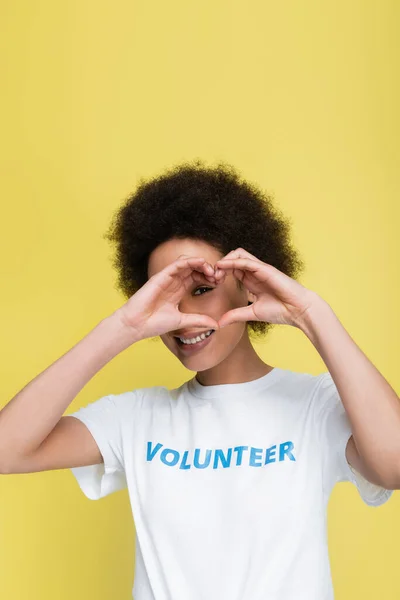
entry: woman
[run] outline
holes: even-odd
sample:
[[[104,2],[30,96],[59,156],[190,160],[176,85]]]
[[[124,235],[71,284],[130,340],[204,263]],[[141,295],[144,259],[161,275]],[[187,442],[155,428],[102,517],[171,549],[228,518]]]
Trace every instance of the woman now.
[[[8,432],[8,460],[3,463],[3,473],[70,467],[87,498],[98,499],[127,486],[136,527],[136,554],[133,593],[135,600],[319,600],[333,598],[326,532],[326,505],[335,482],[353,481],[367,505],[379,506],[388,500],[399,481],[399,453],[394,445],[400,422],[398,396],[352,340],[328,305],[315,291],[306,289],[296,279],[304,264],[290,244],[288,221],[274,208],[270,198],[225,165],[207,169],[199,161],[177,167],[139,186],[118,211],[106,236],[118,248],[114,262],[127,302],[17,395],[0,413],[0,431]],[[67,417],[61,416],[81,388],[111,358],[135,342],[157,336],[194,376],[176,389],[154,386],[103,397]],[[267,365],[255,352],[249,336],[264,337],[275,323],[299,328],[313,343],[329,370],[316,376]],[[62,395],[59,389],[60,376],[65,386]]]

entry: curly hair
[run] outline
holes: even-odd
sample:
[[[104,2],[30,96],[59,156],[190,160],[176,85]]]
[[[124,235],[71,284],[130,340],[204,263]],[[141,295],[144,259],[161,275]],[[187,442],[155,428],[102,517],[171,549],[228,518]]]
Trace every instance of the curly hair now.
[[[221,161],[214,167],[206,167],[200,159],[178,165],[147,181],[141,178],[136,189],[117,210],[104,237],[116,246],[116,253],[112,261],[118,275],[117,287],[127,299],[149,280],[147,272],[149,255],[160,244],[172,238],[190,238],[208,242],[224,255],[241,246],[262,261],[270,264],[292,278],[297,278],[304,268],[304,263],[290,241],[290,221],[273,205],[271,196],[240,176],[231,165]],[[265,335],[274,324],[260,321],[247,321],[247,328],[250,335]]]

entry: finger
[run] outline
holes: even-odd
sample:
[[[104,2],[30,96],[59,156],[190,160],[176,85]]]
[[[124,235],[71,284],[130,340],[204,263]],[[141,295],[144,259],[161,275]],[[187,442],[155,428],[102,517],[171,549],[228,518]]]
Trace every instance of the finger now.
[[[153,276],[155,284],[161,289],[168,293],[178,294],[181,297],[193,284],[194,280],[194,273],[204,276],[204,285],[216,284],[212,274],[215,270],[208,263],[208,267],[204,258],[200,257],[189,257],[187,258],[180,258],[173,262]]]
[[[182,291],[181,296],[182,297],[184,293],[191,289],[195,285],[211,286],[215,286],[219,285],[222,280],[223,279],[217,280],[213,277],[207,275],[202,272],[192,271],[187,277],[181,280]]]
[[[232,259],[226,258],[216,262],[218,263],[214,264],[217,268],[223,270],[228,273],[231,273],[235,268],[241,270],[247,270],[256,273],[260,271],[263,267],[269,266],[261,261],[245,258]]]
[[[203,273],[205,276],[211,279],[215,279],[215,272],[214,268],[211,264],[206,261],[200,265],[199,266],[194,268],[192,272],[193,274],[197,272]]]
[[[206,274],[210,276],[214,275],[214,269],[210,264],[206,262],[205,258],[201,257],[182,257],[173,262],[166,267],[165,267],[164,271],[167,275],[174,276],[178,275],[183,278],[185,278],[189,275],[195,270]]]
[[[207,329],[219,329],[219,323],[212,318],[206,315],[198,314],[184,313],[180,313],[181,317],[181,320],[178,328],[193,327],[191,326]]]
[[[220,282],[224,280],[226,276],[226,275],[225,271],[222,270],[215,267],[215,275],[214,275],[216,282]]]
[[[192,271],[192,273],[187,277],[184,284],[190,286],[193,282],[198,283],[202,283],[208,285],[212,284],[213,285],[217,284],[218,283],[215,278],[214,276],[209,276],[203,273],[201,273],[197,271]]]
[[[225,277],[231,273],[232,273],[235,278],[243,282],[244,279],[246,275],[245,271],[243,270],[232,268],[233,269],[228,269],[218,270],[216,273],[215,279],[217,284],[221,283],[225,278]],[[249,274],[246,276],[249,277]]]
[[[218,322],[220,328],[224,327],[231,324],[235,322],[239,322],[254,321],[259,320],[255,315],[253,310],[252,305],[233,309],[225,313]]]
[[[223,260],[227,258],[231,259],[240,258],[250,258],[257,261],[262,262],[259,258],[253,255],[244,249],[242,248],[238,248],[236,249],[231,251],[221,260]]]
[[[291,295],[298,293],[299,285],[296,281],[272,265],[261,261],[256,261],[252,259],[227,259],[219,261],[215,264],[218,268],[222,269],[228,273],[232,272],[235,268],[244,271],[248,271],[248,277],[253,277],[258,282],[267,286],[270,291],[277,294],[281,297],[285,294]]]

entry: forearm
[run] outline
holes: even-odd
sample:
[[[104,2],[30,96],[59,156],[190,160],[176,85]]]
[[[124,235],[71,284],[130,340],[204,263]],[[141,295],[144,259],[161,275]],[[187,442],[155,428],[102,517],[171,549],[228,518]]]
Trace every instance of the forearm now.
[[[10,400],[0,412],[0,462],[12,454],[22,455],[36,450],[53,429],[77,394],[100,369],[114,357],[137,340],[132,331],[122,324],[117,315],[114,313],[104,319],[81,340],[67,352],[32,380]]]
[[[376,473],[389,482],[398,481],[400,474],[400,406],[399,397],[387,381],[357,345],[345,329],[332,309],[321,297],[317,296],[316,300],[311,309],[305,314],[299,327],[314,345],[327,367],[336,386],[351,424],[354,441],[361,459]]]

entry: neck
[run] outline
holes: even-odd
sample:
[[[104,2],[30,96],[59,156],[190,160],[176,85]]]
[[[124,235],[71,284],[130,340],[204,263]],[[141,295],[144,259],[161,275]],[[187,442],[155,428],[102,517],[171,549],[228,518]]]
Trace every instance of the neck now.
[[[242,383],[254,380],[263,376],[271,371],[273,367],[263,362],[256,352],[248,336],[246,329],[241,339],[233,350],[223,361],[211,368],[196,373],[196,378],[199,383],[206,386],[211,385]]]

